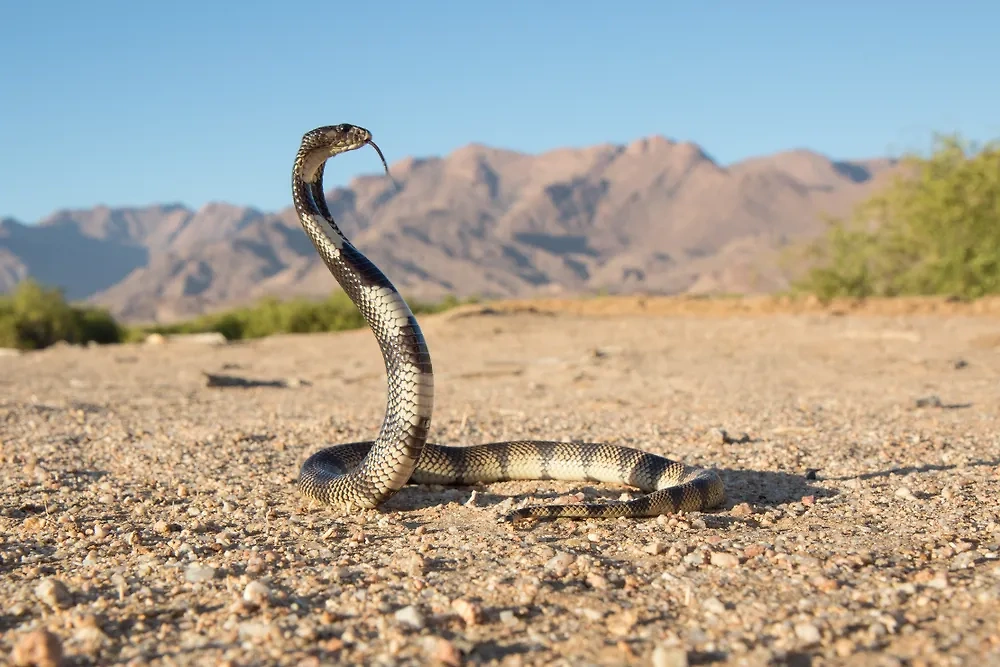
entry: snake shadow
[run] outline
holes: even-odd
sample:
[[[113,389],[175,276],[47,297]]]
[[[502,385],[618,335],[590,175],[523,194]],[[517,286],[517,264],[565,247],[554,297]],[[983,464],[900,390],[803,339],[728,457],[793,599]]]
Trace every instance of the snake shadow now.
[[[813,470],[805,470],[800,473],[768,470],[736,469],[717,469],[726,487],[726,500],[719,509],[729,509],[744,502],[761,507],[776,507],[800,501],[803,497],[812,496],[819,498],[833,497],[839,494],[837,490],[818,485],[819,480]]]
[[[472,491],[476,492],[475,507],[487,507],[500,504],[512,499],[516,502],[528,496],[533,501],[544,501],[578,493],[583,496],[583,502],[616,502],[624,491],[631,493],[632,497],[637,497],[643,493],[628,486],[583,481],[573,482],[549,480],[528,480],[542,488],[525,493],[504,494],[495,487],[509,482],[487,484],[435,486],[407,485],[385,503],[385,509],[393,511],[411,511],[444,505],[453,502],[463,503],[470,498]],[[819,486],[813,472],[808,470],[798,473],[763,470],[714,468],[723,480],[726,490],[726,497],[722,504],[706,513],[723,513],[742,503],[765,509],[801,501],[806,495],[820,498],[836,496],[839,491]]]

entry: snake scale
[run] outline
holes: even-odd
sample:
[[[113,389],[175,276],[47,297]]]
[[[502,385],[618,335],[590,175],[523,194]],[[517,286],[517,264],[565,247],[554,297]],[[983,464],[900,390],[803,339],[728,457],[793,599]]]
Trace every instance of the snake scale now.
[[[546,441],[509,441],[466,446],[446,446],[427,443],[433,407],[433,372],[428,346],[410,307],[383,272],[353,245],[335,223],[322,192],[325,162],[335,155],[370,145],[376,150],[388,174],[388,164],[369,131],[349,123],[315,128],[304,135],[293,166],[292,195],[301,226],[331,273],[361,313],[380,345],[388,380],[386,413],[375,441],[333,445],[312,453],[302,464],[297,484],[303,495],[334,506],[363,509],[376,507],[408,483],[463,485],[525,479],[605,482],[631,485],[647,493],[631,500],[605,503],[558,504],[517,508],[503,518],[517,524],[535,519],[637,517],[710,509],[724,500],[724,485],[714,470],[696,468],[633,448],[601,443],[573,443]]]

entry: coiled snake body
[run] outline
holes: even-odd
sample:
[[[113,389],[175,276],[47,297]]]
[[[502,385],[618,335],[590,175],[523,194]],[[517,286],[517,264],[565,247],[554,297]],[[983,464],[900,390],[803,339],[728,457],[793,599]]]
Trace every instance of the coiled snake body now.
[[[303,461],[298,480],[299,489],[307,496],[332,505],[374,509],[408,482],[420,484],[468,484],[530,479],[621,483],[636,487],[648,494],[623,502],[532,506],[516,509],[504,518],[509,521],[564,517],[643,517],[676,512],[703,510],[719,505],[724,499],[723,483],[715,471],[691,468],[679,462],[628,447],[607,444],[536,441],[499,442],[469,446],[445,446],[426,443],[433,409],[433,371],[427,344],[412,311],[388,278],[344,236],[331,216],[323,193],[323,170],[329,157],[372,144],[389,173],[384,157],[368,130],[352,124],[319,127],[304,135],[293,166],[292,196],[302,227],[331,273],[360,311],[379,343],[388,378],[387,407],[380,431],[374,441],[336,445],[319,450]]]

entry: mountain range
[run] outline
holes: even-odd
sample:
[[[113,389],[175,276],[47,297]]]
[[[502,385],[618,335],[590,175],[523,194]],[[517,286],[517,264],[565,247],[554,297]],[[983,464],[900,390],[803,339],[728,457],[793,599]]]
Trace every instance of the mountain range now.
[[[823,230],[823,214],[842,215],[896,172],[896,161],[886,158],[838,162],[808,150],[793,150],[720,166],[698,145],[654,135],[625,144],[560,149],[533,155],[473,143],[442,157],[404,159],[389,167],[398,186],[385,175],[365,175],[327,193],[330,210],[345,233],[409,296],[432,301],[445,295],[499,297],[589,293],[767,292],[783,287],[786,279],[775,263],[775,250],[789,242],[815,236]],[[178,204],[59,211],[31,226],[9,218],[0,220],[0,292],[8,291],[24,277],[63,287],[68,298],[103,305],[125,321],[169,321],[252,301],[266,295],[319,297],[337,288],[301,229],[292,207],[273,213],[227,203],[210,203],[195,211]]]

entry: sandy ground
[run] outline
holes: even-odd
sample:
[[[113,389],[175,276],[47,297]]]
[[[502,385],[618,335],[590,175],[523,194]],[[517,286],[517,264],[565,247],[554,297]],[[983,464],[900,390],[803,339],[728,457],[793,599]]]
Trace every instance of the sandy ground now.
[[[884,313],[812,307],[791,313],[735,307],[728,312],[670,314],[644,308],[581,312],[486,312],[474,307],[423,319],[438,376],[433,441],[469,444],[517,437],[600,440],[627,444],[720,470],[729,496],[720,511],[645,520],[557,521],[518,531],[496,519],[513,506],[575,498],[615,499],[630,490],[582,483],[512,482],[473,488],[407,487],[380,511],[351,517],[303,499],[292,486],[301,460],[324,443],[370,438],[381,421],[385,386],[377,348],[368,331],[271,339],[216,347],[184,343],[81,349],[64,347],[0,359],[0,661],[65,653],[67,664],[247,665],[400,664],[682,665],[687,664],[897,665],[1000,664],[1000,319],[992,310],[948,308]],[[262,382],[258,387],[207,387],[203,372],[232,374]]]

